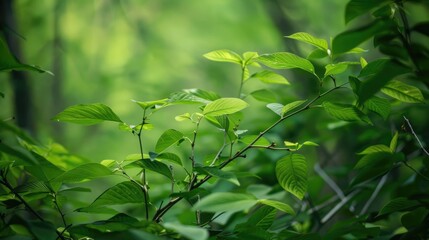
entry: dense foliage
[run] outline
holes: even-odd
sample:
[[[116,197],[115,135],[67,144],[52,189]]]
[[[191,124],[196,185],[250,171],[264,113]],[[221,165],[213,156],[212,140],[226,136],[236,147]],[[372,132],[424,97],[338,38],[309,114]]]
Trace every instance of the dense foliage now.
[[[107,159],[96,163],[71,154],[59,144],[42,145],[8,121],[1,121],[0,165],[1,237],[5,239],[177,239],[429,239],[429,156],[419,132],[413,129],[414,116],[428,114],[425,97],[429,84],[429,49],[427,43],[429,22],[419,21],[410,25],[403,1],[382,1],[350,0],[345,11],[346,23],[364,15],[371,19],[366,24],[340,33],[329,42],[305,32],[299,32],[285,37],[311,48],[307,57],[288,52],[265,53],[247,52],[240,54],[230,50],[216,50],[203,55],[210,60],[234,65],[241,70],[236,97],[223,97],[221,93],[200,89],[187,89],[171,93],[168,97],[149,101],[134,101],[142,116],[132,124],[124,122],[108,105],[100,103],[74,105],[57,114],[54,121],[88,125],[110,122],[119,124],[119,129],[134,136],[139,151],[120,160]],[[286,125],[297,119],[306,123],[325,121],[327,126],[345,144],[332,151],[340,154],[315,162],[315,149],[322,147],[333,148],[328,136],[287,136]],[[284,69],[298,72],[312,83],[311,89],[317,89],[304,98],[280,101],[283,88],[293,88],[298,82],[284,77]],[[46,72],[41,68],[20,63],[10,52],[4,39],[0,39],[0,71],[19,70],[33,70]],[[152,148],[146,147],[146,133],[156,127],[156,116],[171,119],[171,127],[164,130]],[[376,59],[365,59],[362,44],[370,39],[384,56]],[[253,112],[260,112],[259,123],[254,125],[245,118]],[[340,167],[325,163],[336,158],[344,158]],[[349,136],[349,129],[358,129],[357,135]],[[428,7],[424,1],[411,1],[415,4]],[[313,110],[317,115],[305,115]],[[276,85],[275,90],[264,87]],[[257,80],[264,84],[253,84]]]

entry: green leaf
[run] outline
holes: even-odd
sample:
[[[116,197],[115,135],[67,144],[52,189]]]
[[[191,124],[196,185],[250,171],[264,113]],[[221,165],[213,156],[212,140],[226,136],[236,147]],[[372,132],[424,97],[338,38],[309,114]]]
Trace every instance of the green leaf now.
[[[103,104],[98,103],[94,104],[81,104],[69,107],[62,112],[56,115],[53,119],[54,120],[74,123],[88,125],[96,124],[105,121],[110,121],[122,123],[122,120],[107,106]]]
[[[271,71],[267,70],[263,70],[263,71],[255,73],[256,74],[251,75],[251,78],[256,78],[265,83],[272,84],[283,84],[288,85],[290,84],[288,80],[284,77],[281,75]]]
[[[263,206],[257,209],[249,218],[246,223],[237,225],[238,229],[239,228],[245,225],[253,227],[256,227],[266,231],[270,228],[274,221],[276,217],[277,210],[276,209],[272,207],[267,205],[263,205]]]
[[[259,101],[270,103],[274,102],[277,100],[275,95],[272,91],[265,89],[259,89],[261,90],[257,90],[250,93],[250,95],[254,98]]]
[[[345,72],[350,65],[358,65],[361,63],[357,62],[340,62],[338,63],[325,65],[325,72],[324,77],[326,77],[330,75],[334,75],[339,74]]]
[[[138,162],[139,166],[140,165],[144,168],[155,172],[167,177],[168,178],[172,180],[173,180],[173,176],[171,171],[169,167],[165,164],[156,160],[153,161],[149,159],[144,159]]]
[[[401,212],[408,211],[419,206],[421,204],[417,201],[408,199],[403,197],[399,197],[389,201],[387,204],[382,207],[378,214],[378,216],[397,212]]]
[[[206,105],[206,106],[203,111],[203,114],[209,116],[218,116],[227,114],[231,114],[239,111],[247,107],[248,105],[246,102],[238,98],[222,98],[217,100],[216,100]]]
[[[355,29],[344,32],[338,35],[334,38],[332,42],[332,46],[333,54],[336,55],[348,52],[350,50],[356,47],[376,34],[389,31],[394,25],[389,21],[376,20],[371,23],[365,26]]]
[[[301,200],[304,196],[307,190],[307,164],[304,156],[299,154],[291,154],[277,161],[275,172],[276,170],[276,176],[280,185],[287,191],[291,193]]]
[[[155,147],[155,151],[158,153],[160,153],[164,151],[170,147],[176,144],[182,139],[184,135],[180,132],[174,129],[168,129],[161,135],[157,142]]]
[[[392,80],[381,89],[382,92],[387,95],[403,102],[410,103],[421,103],[425,100],[421,92],[418,88],[399,81],[397,80]]]
[[[282,116],[282,110],[284,106],[282,104],[278,103],[270,103],[266,105],[267,107],[268,108],[275,113],[280,116]]]
[[[356,154],[361,155],[365,155],[374,153],[381,152],[391,153],[391,151],[389,147],[385,145],[380,144],[378,145],[373,145],[368,147],[364,150]]]
[[[63,173],[57,177],[52,180],[54,182],[79,182],[84,180],[97,178],[100,177],[107,176],[113,174],[111,170],[103,165],[98,163],[87,163],[74,168],[70,170]]]
[[[166,104],[168,99],[164,99],[152,101],[145,101],[145,102],[133,100],[136,103],[144,110],[152,108],[156,108],[160,106],[162,106]]]
[[[399,136],[398,131],[396,131],[390,143],[390,147],[389,145],[390,150],[392,153],[396,152],[397,145],[398,139]]]
[[[285,213],[292,214],[290,215],[294,215],[296,214],[292,207],[287,204],[278,201],[265,199],[261,199],[257,201],[259,202],[258,203],[273,207]]]
[[[389,101],[385,99],[377,97],[374,96],[365,102],[364,105],[366,107],[370,110],[380,115],[385,120],[387,119],[389,115],[391,110],[391,106]]]
[[[365,67],[363,67],[361,71],[358,76],[358,77],[362,78],[366,77],[371,76],[377,73],[383,68],[385,64],[389,64],[390,59],[378,59],[368,63],[367,64],[365,60]]]
[[[307,59],[319,59],[324,58],[328,56],[329,56],[329,55],[328,51],[326,51],[322,50],[318,48],[314,50],[307,56]]]
[[[89,207],[78,210],[83,211],[89,210],[92,208],[97,208],[103,206],[114,205],[118,205],[130,203],[137,203],[144,204],[144,194],[141,188],[135,183],[130,181],[126,181],[115,185],[106,190],[91,203]]]
[[[207,229],[200,227],[195,226],[185,225],[182,224],[177,222],[177,223],[168,222],[163,224],[164,228],[170,229],[176,232],[190,240],[205,240],[209,238],[209,234],[207,230]]]
[[[85,225],[89,228],[95,229],[101,232],[106,233],[119,232],[127,230],[131,228],[136,228],[141,227],[140,221],[137,219],[123,213],[119,213],[112,217],[107,220],[102,220],[87,224]]]
[[[299,41],[307,43],[316,47],[322,50],[328,51],[328,45],[326,40],[324,39],[320,39],[313,36],[308,33],[304,32],[299,32],[285,37],[289,38],[294,39]]]
[[[169,161],[177,164],[183,166],[183,164],[181,158],[177,155],[173,153],[165,152],[162,153],[157,155],[156,158],[156,159]]]
[[[9,71],[13,70],[17,71],[21,71],[25,70],[30,71],[36,71],[42,73],[47,73],[52,75],[54,74],[37,66],[33,65],[24,64],[19,61],[11,52],[9,49],[8,45],[2,32],[0,32],[0,57],[1,55],[0,62],[0,72],[3,71]]]
[[[265,54],[258,57],[256,60],[257,61],[269,67],[276,69],[284,69],[299,68],[303,70],[311,73],[314,74],[314,67],[311,62],[294,54],[286,52],[279,52],[277,53],[269,54]]]
[[[234,212],[247,210],[257,203],[257,201],[255,197],[251,195],[247,194],[236,193],[224,192],[215,192],[203,198],[198,202],[194,205],[193,210],[199,210],[207,212],[221,212],[223,211]]]
[[[287,113],[301,105],[307,101],[308,100],[297,100],[299,101],[295,101],[287,104],[283,106],[281,113],[281,116],[283,116]]]
[[[368,117],[353,105],[345,104],[334,103],[328,102],[324,102],[322,105],[327,113],[332,116],[338,119],[346,121],[363,121],[368,123],[371,124],[371,123]]]
[[[228,50],[217,50],[204,54],[203,56],[208,59],[213,61],[224,62],[228,62],[235,63],[240,65],[242,64],[242,60],[240,56],[236,53],[232,51]]]
[[[371,10],[381,5],[385,2],[388,2],[385,0],[375,0],[377,1],[371,0],[352,0],[347,3],[345,13],[345,22],[347,23],[357,17],[364,14],[369,12]]]
[[[243,143],[248,144],[252,143],[258,136],[259,135],[247,135],[240,138],[239,141]],[[268,146],[272,143],[265,138],[266,137],[260,137],[254,144],[255,145]]]
[[[191,104],[202,103],[206,104],[210,102],[220,98],[220,96],[213,92],[203,90],[194,88],[195,89],[185,89],[179,92],[172,93],[169,98],[168,102],[170,103],[168,104]]]
[[[352,186],[359,183],[378,177],[386,173],[392,168],[395,161],[400,155],[395,155],[390,153],[384,152],[378,152],[366,155],[360,159],[354,168],[358,171],[351,183]]]
[[[223,179],[232,183],[238,186],[240,186],[240,184],[235,174],[231,172],[227,172],[220,169],[216,167],[210,167],[207,166],[203,167],[196,167],[195,170],[197,171],[201,171],[208,175],[222,179]]]

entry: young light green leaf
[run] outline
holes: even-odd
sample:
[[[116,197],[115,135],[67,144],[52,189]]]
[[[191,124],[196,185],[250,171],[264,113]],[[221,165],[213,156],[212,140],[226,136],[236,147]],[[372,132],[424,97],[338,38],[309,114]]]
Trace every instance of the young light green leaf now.
[[[174,129],[168,129],[161,135],[157,142],[155,147],[155,151],[158,153],[160,153],[164,151],[170,147],[176,144],[182,139],[184,135],[180,132]]]
[[[317,147],[320,145],[316,143],[311,141],[306,141],[304,142],[300,145],[305,146],[312,146]]]
[[[288,85],[290,84],[288,80],[284,77],[281,75],[271,71],[267,70],[262,70],[264,71],[258,72],[256,73],[251,76],[251,78],[256,78],[265,83],[272,84],[283,84]]]
[[[112,109],[103,104],[97,103],[95,104],[81,104],[72,106],[67,108],[62,112],[56,115],[53,119],[54,120],[74,123],[88,125],[96,124],[105,121],[110,121],[122,123],[122,121],[112,110]]]
[[[374,96],[365,102],[364,105],[366,107],[370,110],[380,115],[385,120],[387,119],[389,115],[391,110],[391,106],[389,101],[385,99],[377,97]]]
[[[230,50],[217,50],[204,54],[203,56],[208,59],[214,61],[224,62],[228,62],[235,63],[240,65],[242,64],[242,60],[240,56],[236,53]]]
[[[257,90],[250,93],[250,95],[254,98],[259,101],[270,103],[274,102],[277,100],[275,95],[272,91],[265,89],[259,89],[261,90]]]
[[[360,57],[360,60],[361,68],[365,68],[367,65],[368,64],[366,60],[364,59],[366,58]]]
[[[311,62],[294,54],[286,52],[279,52],[277,53],[269,54],[265,54],[258,57],[258,58],[255,60],[269,67],[276,69],[284,69],[299,68],[303,70],[311,73],[314,74],[314,67]]]
[[[195,168],[196,171],[202,171],[208,175],[222,179],[226,180],[238,186],[240,186],[240,184],[237,178],[234,173],[224,171],[216,167],[210,167],[207,166],[203,167]]]
[[[299,32],[285,37],[289,38],[294,39],[299,41],[307,43],[316,47],[322,50],[327,51],[328,49],[328,45],[326,40],[324,39],[320,39],[313,36],[308,33],[304,32]]]
[[[381,152],[391,153],[391,151],[389,147],[385,145],[380,144],[378,145],[373,145],[368,147],[364,150],[356,154],[362,155],[365,155],[374,153]]]
[[[390,147],[389,145],[390,150],[392,153],[396,152],[397,144],[399,135],[398,131],[396,131],[390,143]]]
[[[108,205],[117,205],[131,203],[137,203],[144,204],[144,194],[141,188],[135,183],[131,181],[126,181],[115,185],[106,190],[99,196],[87,207],[88,209],[95,208]],[[85,212],[85,208],[78,210]]]
[[[334,75],[339,74],[345,72],[350,65],[358,65],[361,63],[357,62],[340,62],[338,63],[325,65],[325,72],[324,77],[326,77],[330,75]]]
[[[87,163],[74,168],[70,170],[63,173],[52,180],[50,181],[55,182],[79,182],[84,180],[97,178],[100,177],[107,176],[113,174],[111,170],[105,166],[101,164],[97,163]]]
[[[250,144],[259,136],[257,135],[247,135],[240,138],[239,141],[246,144]],[[254,143],[255,145],[268,146],[272,143],[264,137],[261,137]]]
[[[137,103],[142,109],[147,110],[145,109],[155,108],[166,105],[168,100],[167,98],[165,99],[158,100],[152,101],[145,101],[145,102],[133,100],[133,102]]]
[[[392,80],[380,90],[387,95],[403,102],[410,103],[421,103],[425,100],[421,92],[418,88],[399,81],[397,80]]]
[[[155,160],[153,161],[149,159],[143,159],[137,163],[142,166],[144,168],[160,174],[170,179],[171,180],[173,180],[173,176],[171,171],[169,167],[165,164],[159,161]]]
[[[248,209],[255,205],[258,202],[254,196],[247,194],[236,193],[226,192],[215,192],[203,198],[198,202],[194,205],[193,210],[199,210],[207,212],[220,212],[225,211],[232,212],[243,211]]]
[[[206,105],[206,106],[203,111],[203,114],[209,116],[218,116],[227,114],[231,114],[240,111],[248,106],[248,104],[244,101],[238,98],[222,98],[214,101]]]
[[[334,103],[328,102],[324,102],[322,105],[327,113],[332,116],[338,119],[346,121],[363,121],[368,123],[371,124],[371,122],[367,116],[354,106],[353,105],[345,104]]]
[[[299,154],[292,153],[285,157],[277,161],[275,172],[276,170],[276,176],[280,185],[287,191],[291,193],[301,200],[304,196],[307,190],[307,164],[304,156]]]
[[[170,229],[178,233],[187,239],[192,240],[205,240],[209,238],[209,234],[207,229],[201,227],[188,225],[184,225],[178,222],[176,223],[168,222],[163,224],[165,228]]]
[[[266,107],[273,111],[275,113],[280,116],[282,116],[282,110],[284,106],[282,104],[278,103],[270,103],[266,105]]]
[[[329,52],[327,51],[322,50],[318,48],[317,48],[311,52],[307,57],[307,59],[319,59],[324,58],[328,56],[329,56]]]
[[[301,105],[307,101],[308,100],[300,100],[296,101],[289,103],[284,106],[283,107],[281,112],[281,116],[283,116],[287,113]]]
[[[287,204],[278,201],[265,199],[261,199],[257,201],[259,202],[258,203],[273,207],[283,212],[293,215],[295,215],[295,212],[292,207]]]
[[[354,48],[368,39],[372,37],[377,33],[386,32],[390,30],[393,24],[390,21],[376,20],[365,26],[361,27],[357,29],[349,30],[338,35],[334,38],[332,42],[332,46],[333,54],[336,55],[340,54],[345,53]]]

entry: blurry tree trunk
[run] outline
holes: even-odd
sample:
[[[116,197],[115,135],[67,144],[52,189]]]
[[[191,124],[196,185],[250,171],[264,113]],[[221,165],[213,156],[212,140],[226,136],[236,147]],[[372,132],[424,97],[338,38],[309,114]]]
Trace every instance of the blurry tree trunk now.
[[[60,29],[61,14],[62,14],[65,2],[66,1],[58,1],[55,3],[54,16],[54,21],[53,30],[54,34],[53,45],[53,66],[54,80],[51,87],[52,95],[52,104],[51,111],[50,115],[53,116],[63,110],[64,106],[64,100],[62,92],[63,80],[63,69],[62,46],[63,46]],[[61,127],[57,124],[53,124],[54,132],[53,134],[57,140],[61,139],[63,133]]]
[[[11,71],[10,74],[14,96],[13,102],[16,121],[18,126],[28,131],[33,134],[35,134],[35,122],[33,118],[34,114],[32,103],[32,94],[29,80],[26,72],[22,71]],[[6,41],[7,42],[12,53],[19,59],[21,59],[21,49],[19,44],[18,37],[13,31],[17,30],[17,25],[12,6],[14,0],[0,0],[0,28],[4,33]]]

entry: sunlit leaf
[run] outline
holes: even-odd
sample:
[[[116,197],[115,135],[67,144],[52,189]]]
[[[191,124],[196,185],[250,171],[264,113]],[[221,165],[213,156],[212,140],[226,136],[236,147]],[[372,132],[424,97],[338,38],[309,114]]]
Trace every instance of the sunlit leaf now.
[[[274,84],[283,84],[288,85],[290,84],[286,78],[281,75],[271,71],[267,70],[262,70],[264,71],[258,72],[256,73],[251,76],[251,78],[256,78],[265,83]]]
[[[332,46],[333,54],[336,55],[347,52],[372,37],[376,34],[383,32],[389,31],[392,27],[392,23],[388,21],[379,20],[375,20],[369,24],[362,27],[344,32],[338,35],[333,39]]]
[[[295,212],[292,207],[285,203],[273,200],[264,199],[260,199],[259,201],[258,199],[258,203],[273,207],[285,213],[292,214],[290,215],[295,215]]]
[[[229,62],[239,64],[241,65],[242,64],[242,60],[240,56],[236,53],[232,51],[228,50],[217,50],[204,54],[203,56],[208,59],[214,61],[225,62]]]
[[[259,89],[261,90],[257,90],[250,93],[250,95],[254,98],[259,101],[270,103],[274,102],[277,100],[276,97],[273,92],[267,89]]]
[[[346,121],[363,121],[369,123],[371,123],[368,117],[353,105],[336,103],[326,102],[325,101],[322,105],[327,113],[332,116],[338,119]]]
[[[319,59],[324,58],[328,56],[329,56],[329,55],[328,51],[322,50],[318,48],[317,48],[311,52],[307,57],[307,59]]]
[[[304,32],[300,32],[287,36],[286,37],[310,44],[317,47],[322,50],[326,50],[325,51],[328,49],[328,45],[326,40],[324,39],[320,39],[313,36],[308,33]]]
[[[206,106],[203,111],[203,114],[209,116],[218,116],[227,114],[231,114],[239,111],[247,107],[248,105],[246,102],[238,98],[222,98],[217,100],[216,100],[206,105]]]
[[[325,66],[325,70],[324,77],[326,77],[330,75],[334,75],[339,74],[345,72],[350,65],[358,65],[361,63],[357,62],[338,62],[340,63],[330,64],[329,64]]]
[[[166,104],[168,99],[160,99],[162,100],[149,101],[145,101],[145,102],[133,100],[136,103],[143,109],[146,110],[146,109],[155,108],[158,106],[162,106]]]
[[[410,103],[420,103],[424,101],[424,98],[420,90],[416,87],[407,84],[397,80],[392,80],[381,89],[382,92],[387,95],[403,102]]]
[[[313,74],[314,72],[314,67],[311,62],[304,58],[302,58],[294,54],[286,52],[280,52],[276,53],[270,54],[265,54],[258,57],[256,60],[257,61],[269,67],[276,69],[284,69],[299,68],[305,71],[309,72]]]
[[[180,223],[176,222],[177,223],[168,222],[163,224],[164,228],[170,229],[178,233],[183,236],[187,239],[194,240],[204,240],[208,239],[209,235],[208,231],[207,229],[196,226],[188,225],[184,225]]]
[[[158,153],[160,153],[164,151],[170,147],[176,144],[182,139],[184,135],[180,132],[174,129],[168,129],[160,136],[157,142],[155,147],[155,151]]]
[[[69,107],[54,117],[53,120],[88,125],[96,124],[105,121],[110,121],[117,122],[121,123],[122,121],[112,110],[112,109],[103,104],[97,103],[95,104],[81,104]]]
[[[368,108],[368,109],[378,114],[386,120],[387,119],[389,115],[391,110],[391,106],[389,101],[385,99],[377,97],[373,97],[369,99],[363,104]]]
[[[385,145],[380,144],[378,145],[373,145],[368,147],[364,150],[358,153],[360,155],[365,155],[380,152],[384,152],[391,153],[391,151],[389,147]]]
[[[279,184],[287,191],[291,193],[297,197],[297,198],[302,199],[307,191],[307,173],[308,169],[307,168],[307,164],[304,156],[299,154],[290,154],[277,161],[276,168],[276,174]]]
[[[297,100],[299,101],[295,101],[287,104],[283,106],[281,113],[281,116],[283,116],[287,113],[301,105],[307,101],[308,100]]]
[[[282,116],[282,110],[284,106],[282,104],[278,103],[270,103],[266,105],[267,107],[268,108],[275,113],[280,116]]]
[[[258,136],[256,135],[247,135],[240,138],[239,141],[245,143],[245,144],[249,144],[253,142]],[[255,145],[268,146],[272,143],[265,138],[266,137],[261,137],[254,143]]]
[[[396,131],[390,143],[390,146],[389,147],[391,152],[395,152],[397,147],[398,139],[399,135],[398,131]]]
[[[220,96],[214,92],[202,90],[203,89],[192,88],[194,89],[185,89],[179,92],[172,93],[169,98],[168,103],[171,104],[189,104],[202,103],[206,104],[210,102],[220,98]]]
[[[215,192],[203,198],[198,202],[194,205],[193,210],[199,210],[207,212],[220,212],[225,211],[232,212],[243,211],[248,209],[255,205],[258,202],[254,196],[247,194],[236,193],[226,192]]]
[[[87,163],[74,168],[70,170],[65,172],[52,180],[52,181],[57,182],[79,182],[84,180],[97,178],[100,177],[107,176],[113,174],[111,170],[105,166],[101,164],[97,163]]]

